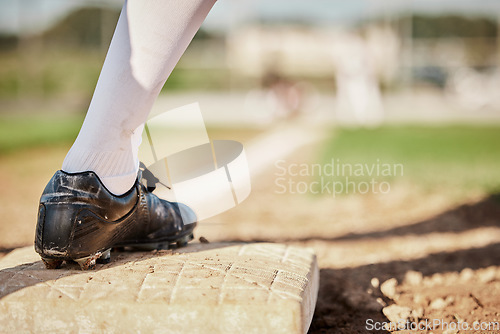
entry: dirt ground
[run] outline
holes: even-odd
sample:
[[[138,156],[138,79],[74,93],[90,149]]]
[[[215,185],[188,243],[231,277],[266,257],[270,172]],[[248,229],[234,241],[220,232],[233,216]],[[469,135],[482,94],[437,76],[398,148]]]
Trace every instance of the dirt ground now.
[[[277,194],[273,176],[270,172],[261,183],[255,185],[251,196],[245,203],[214,220],[214,225],[204,225],[198,231],[210,240],[275,241],[310,247],[316,251],[320,267],[320,291],[310,333],[374,333],[397,332],[420,333],[500,333],[500,196],[475,196],[460,202],[452,202],[447,195],[439,192],[423,193],[410,185],[394,185],[389,194],[381,196],[370,195],[346,196],[339,198],[315,198],[309,195]],[[392,330],[371,330],[381,326],[383,322],[393,322]],[[489,326],[490,330],[469,330],[478,325]],[[415,326],[425,330],[410,331]],[[406,323],[404,332],[401,320]]]
[[[317,196],[309,194],[278,194],[275,171],[271,166],[266,173],[252,180],[252,193],[246,201],[229,211],[200,224],[195,238],[203,236],[210,241],[274,241],[314,248],[320,267],[320,290],[310,333],[499,333],[500,311],[500,196],[473,194],[466,198],[456,199],[446,190],[440,189],[423,191],[413,184],[391,184],[391,191],[385,195]],[[59,167],[67,147],[37,149],[0,157],[0,218],[0,256],[15,247],[32,244],[38,198],[45,184],[55,170]],[[299,163],[305,161],[313,154],[311,148],[306,148],[286,159]],[[405,321],[407,330],[381,329],[382,323],[396,322]],[[420,330],[412,330],[417,324]],[[480,329],[472,330],[473,325]]]

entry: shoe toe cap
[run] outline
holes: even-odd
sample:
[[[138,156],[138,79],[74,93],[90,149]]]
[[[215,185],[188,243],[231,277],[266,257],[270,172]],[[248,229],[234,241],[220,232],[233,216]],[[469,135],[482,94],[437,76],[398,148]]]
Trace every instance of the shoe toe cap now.
[[[194,211],[188,206],[184,204],[180,203],[178,203],[178,205],[182,220],[183,220],[183,224],[186,225],[192,224],[197,222],[197,217]]]

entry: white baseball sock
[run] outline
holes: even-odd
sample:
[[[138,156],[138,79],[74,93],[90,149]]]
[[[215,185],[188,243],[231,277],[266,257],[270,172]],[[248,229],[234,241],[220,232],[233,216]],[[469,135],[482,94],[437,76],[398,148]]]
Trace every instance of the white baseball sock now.
[[[117,195],[127,192],[133,185],[137,176],[139,164],[137,155],[142,136],[143,127],[154,102],[165,82],[214,4],[216,0],[126,0],[124,5],[99,78],[87,115],[77,138],[64,160],[62,169],[67,172],[95,171],[109,191]]]

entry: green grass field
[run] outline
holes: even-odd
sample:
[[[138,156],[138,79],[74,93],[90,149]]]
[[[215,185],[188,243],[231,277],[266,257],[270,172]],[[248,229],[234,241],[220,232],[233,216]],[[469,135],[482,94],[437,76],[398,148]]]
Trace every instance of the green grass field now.
[[[0,156],[11,152],[34,147],[41,147],[51,145],[66,145],[71,143],[76,137],[83,120],[82,115],[0,115]]]
[[[403,175],[398,171],[397,175],[376,175],[377,179],[382,180],[410,182],[420,186],[425,190],[441,189],[442,188],[460,193],[468,193],[475,191],[494,193],[500,191],[500,126],[447,126],[443,127],[421,126],[388,126],[376,129],[343,129],[333,130],[334,134],[326,144],[321,160],[323,164],[329,163],[333,159],[345,164],[354,164],[359,163],[368,165],[399,164],[403,166]],[[372,177],[365,176],[354,177],[358,181],[366,181]]]

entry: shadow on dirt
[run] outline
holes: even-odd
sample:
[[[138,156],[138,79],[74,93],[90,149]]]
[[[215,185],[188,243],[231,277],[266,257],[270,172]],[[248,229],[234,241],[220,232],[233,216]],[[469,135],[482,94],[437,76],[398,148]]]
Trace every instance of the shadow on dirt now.
[[[15,249],[18,248],[26,246],[27,245],[21,245],[17,247],[0,247],[0,256],[9,253]]]
[[[422,235],[433,233],[458,233],[482,227],[500,227],[500,193],[490,196],[474,204],[464,204],[426,220],[421,221],[416,223],[394,228],[365,233],[351,233],[339,236],[311,235],[307,235],[302,238],[253,239],[252,242],[284,242],[333,241],[353,241],[365,239],[377,239],[395,236]],[[231,240],[231,242],[244,241],[249,240]]]
[[[500,226],[500,194],[494,194],[477,203],[471,204],[465,204],[426,220],[414,224],[370,233],[356,234],[350,234],[328,240],[351,240],[367,238],[384,238],[388,236],[422,235],[432,233],[438,233],[453,232],[457,233],[481,227]]]
[[[367,291],[372,289],[370,282],[375,276],[381,282],[393,277],[400,282],[404,279],[406,273],[411,270],[422,272],[423,276],[430,276],[437,273],[458,272],[466,268],[479,269],[500,264],[500,242],[479,248],[473,248],[451,252],[442,252],[431,254],[423,258],[407,261],[400,260],[361,266],[353,268],[336,269],[324,268],[320,270],[320,286],[317,305],[309,333],[389,333],[385,331],[367,331],[367,321],[378,322],[386,322],[389,320],[381,313],[381,307],[375,303],[376,298]],[[413,235],[425,235],[433,233],[458,233],[482,227],[500,227],[500,194],[494,194],[475,204],[464,204],[428,219],[409,225],[369,233],[351,234],[336,237],[320,236],[308,236],[296,239],[252,240],[256,242],[293,242],[322,241],[334,244],[341,241],[359,241]],[[391,303],[388,299],[384,301]],[[386,298],[380,295],[382,299]]]
[[[410,261],[394,261],[362,266],[354,268],[336,269],[320,269],[320,287],[316,309],[311,328],[309,333],[351,333],[366,332],[367,321],[387,322],[388,321],[373,303],[374,297],[367,292],[371,287],[370,282],[374,276],[381,282],[393,277],[400,282],[404,279],[405,274],[410,270],[419,271],[425,276],[430,276],[436,273],[459,272],[465,268],[478,269],[500,264],[500,242],[485,247],[462,250],[454,252],[443,252],[431,254],[423,258]],[[373,334],[378,331],[368,331]],[[386,333],[384,330],[378,333]]]
[[[381,282],[393,277],[400,282],[404,279],[406,273],[411,270],[420,271],[425,276],[430,276],[436,273],[459,272],[465,268],[478,269],[500,264],[500,242],[479,248],[474,248],[452,252],[442,252],[431,254],[423,258],[407,261],[395,261],[342,269],[321,269],[320,280],[320,288],[317,305],[311,328],[309,333],[354,333],[367,332],[367,321],[388,321],[379,310],[375,309],[374,305],[365,301],[375,300],[367,291],[371,288],[370,284],[371,278],[376,277]],[[457,233],[480,227],[491,226],[500,226],[500,194],[495,194],[475,204],[466,204],[438,215],[430,219],[407,226],[369,233],[361,234],[351,234],[332,239],[322,238],[318,239],[334,242],[344,240],[368,239],[407,235],[422,235],[438,232],[453,232]],[[358,291],[360,295],[354,298],[344,291]],[[368,331],[373,334],[378,331]]]

